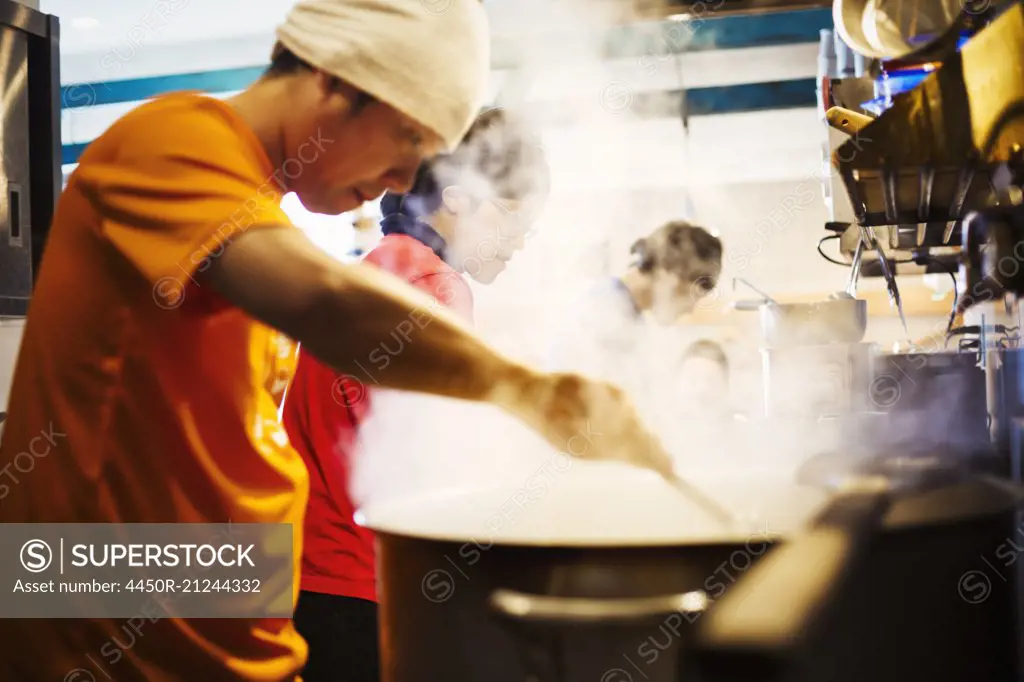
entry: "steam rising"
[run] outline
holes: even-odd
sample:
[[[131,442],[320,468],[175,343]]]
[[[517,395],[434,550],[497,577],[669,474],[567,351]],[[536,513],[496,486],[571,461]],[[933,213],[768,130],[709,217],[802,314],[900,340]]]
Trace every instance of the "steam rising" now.
[[[873,386],[862,348],[852,355],[846,347],[799,349],[775,363],[769,388],[762,384],[762,365],[757,359],[760,339],[755,331],[738,341],[723,341],[732,359],[747,358],[749,362],[733,362],[732,386],[748,383],[769,392],[785,418],[764,423],[764,392],[732,396],[730,413],[681,413],[681,354],[686,346],[709,332],[689,326],[665,328],[620,314],[621,300],[614,289],[595,285],[623,267],[631,241],[670,219],[687,218],[686,188],[680,185],[680,200],[674,208],[628,205],[629,225],[609,210],[603,220],[591,205],[582,222],[572,196],[561,194],[556,182],[531,242],[490,290],[476,290],[478,332],[507,354],[549,369],[572,369],[622,385],[648,425],[655,430],[678,459],[678,471],[696,480],[725,473],[750,482],[762,477],[790,481],[804,462],[823,452],[849,451],[856,429],[817,417],[847,411],[876,412],[888,406],[871,403]],[[665,41],[691,40],[694,27],[681,26],[674,34],[648,33],[633,70],[611,69],[603,57],[608,28],[631,19],[620,12],[627,3],[586,3],[586,12],[570,1],[494,3],[495,57],[518,65],[507,77],[497,102],[510,112],[535,123],[548,140],[576,126],[601,124],[604,133],[593,140],[594,147],[615,150],[627,163],[629,130],[651,71],[677,67]],[[364,505],[440,492],[499,486],[513,489],[538,476],[560,453],[512,417],[492,407],[393,391],[374,390],[371,418],[363,425],[351,492],[357,504]],[[572,89],[589,92],[589,97],[548,104],[532,92],[536,76],[554,68],[572,71]],[[649,489],[614,467],[622,498],[641,504]],[[591,266],[602,251],[608,260],[595,270],[573,270],[572,252],[585,253]],[[574,460],[571,473],[609,470],[606,466]],[[457,183],[477,187],[487,182],[480,177],[458,177]],[[743,199],[717,192],[714,198],[726,205]],[[851,404],[850,393],[859,386],[862,404]],[[560,478],[554,475],[545,490],[557,492]],[[792,259],[815,258],[812,245],[805,254],[792,254]],[[713,293],[707,305],[721,305],[722,292]],[[552,33],[552,27],[572,27],[571,33]],[[673,146],[665,154],[684,153]]]

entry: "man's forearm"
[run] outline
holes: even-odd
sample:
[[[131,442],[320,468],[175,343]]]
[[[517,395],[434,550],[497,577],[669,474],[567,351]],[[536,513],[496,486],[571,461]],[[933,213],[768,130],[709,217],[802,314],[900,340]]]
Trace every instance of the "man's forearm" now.
[[[289,335],[325,363],[366,383],[469,400],[494,402],[518,412],[522,407],[522,394],[541,381],[536,373],[503,357],[461,325],[456,316],[437,301],[395,277],[369,265],[341,265],[310,242],[299,230],[284,228],[249,232],[234,240],[203,276],[221,295],[257,319]]]
[[[198,279],[201,286],[211,285],[220,295],[256,319],[291,336],[325,363],[366,383],[407,390],[495,404],[518,417],[558,449],[569,448],[573,456],[636,462],[669,476],[672,460],[643,427],[622,392],[614,387],[570,374],[541,374],[501,356],[457,321],[456,317],[440,303],[391,275],[367,266],[342,266],[316,247],[296,229],[267,227],[247,232],[231,242]],[[592,432],[592,425],[599,425],[602,436],[578,452],[568,444]]]
[[[437,300],[408,287],[388,274],[367,266],[347,266],[338,272],[308,316],[299,333],[305,348],[327,364],[366,383],[469,400],[505,402],[506,393],[525,390],[534,373],[497,353],[461,324],[457,317]]]

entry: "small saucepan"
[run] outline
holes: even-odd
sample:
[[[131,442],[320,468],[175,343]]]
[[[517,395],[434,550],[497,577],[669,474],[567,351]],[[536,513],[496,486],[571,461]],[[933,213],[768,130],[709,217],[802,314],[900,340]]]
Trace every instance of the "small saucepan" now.
[[[831,300],[808,303],[782,304],[764,303],[760,309],[762,331],[767,344],[772,347],[779,347],[799,345],[815,345],[829,343],[858,343],[864,339],[867,323],[867,311],[866,300],[838,298]]]
[[[782,304],[769,301],[744,301],[733,305],[736,310],[759,310],[763,339],[767,346],[774,348],[835,343],[860,343],[865,336],[867,324],[867,305],[865,300],[852,298],[838,298],[829,300],[809,303]]]
[[[760,294],[764,298],[753,301],[739,301],[733,304],[733,309],[746,311],[759,310],[763,339],[766,345],[773,348],[841,343],[859,343],[865,336],[867,325],[867,302],[854,297],[847,292],[837,294],[827,300],[808,303],[780,303],[745,280],[736,277],[733,284],[742,283]]]

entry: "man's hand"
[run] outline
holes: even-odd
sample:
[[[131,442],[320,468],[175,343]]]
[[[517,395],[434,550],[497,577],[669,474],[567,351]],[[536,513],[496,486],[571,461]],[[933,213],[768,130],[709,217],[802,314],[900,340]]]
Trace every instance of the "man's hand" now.
[[[653,470],[670,479],[673,475],[673,461],[660,442],[642,423],[632,403],[624,392],[614,385],[573,374],[535,374],[523,390],[496,396],[498,401],[542,435],[559,450],[582,459],[618,461]]]

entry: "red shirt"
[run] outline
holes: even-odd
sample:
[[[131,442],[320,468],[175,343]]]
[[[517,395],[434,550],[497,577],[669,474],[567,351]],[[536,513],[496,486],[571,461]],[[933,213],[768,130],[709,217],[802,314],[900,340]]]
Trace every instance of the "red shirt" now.
[[[296,371],[284,402],[283,421],[292,445],[305,461],[310,479],[309,500],[304,523],[301,590],[376,601],[375,561],[372,533],[354,522],[354,506],[349,495],[350,464],[358,428],[370,409],[370,395],[366,387],[351,377],[339,374],[310,355],[300,352]],[[466,281],[421,241],[403,234],[389,234],[365,257],[365,261],[394,274],[431,295],[468,319],[472,320],[472,294]]]

